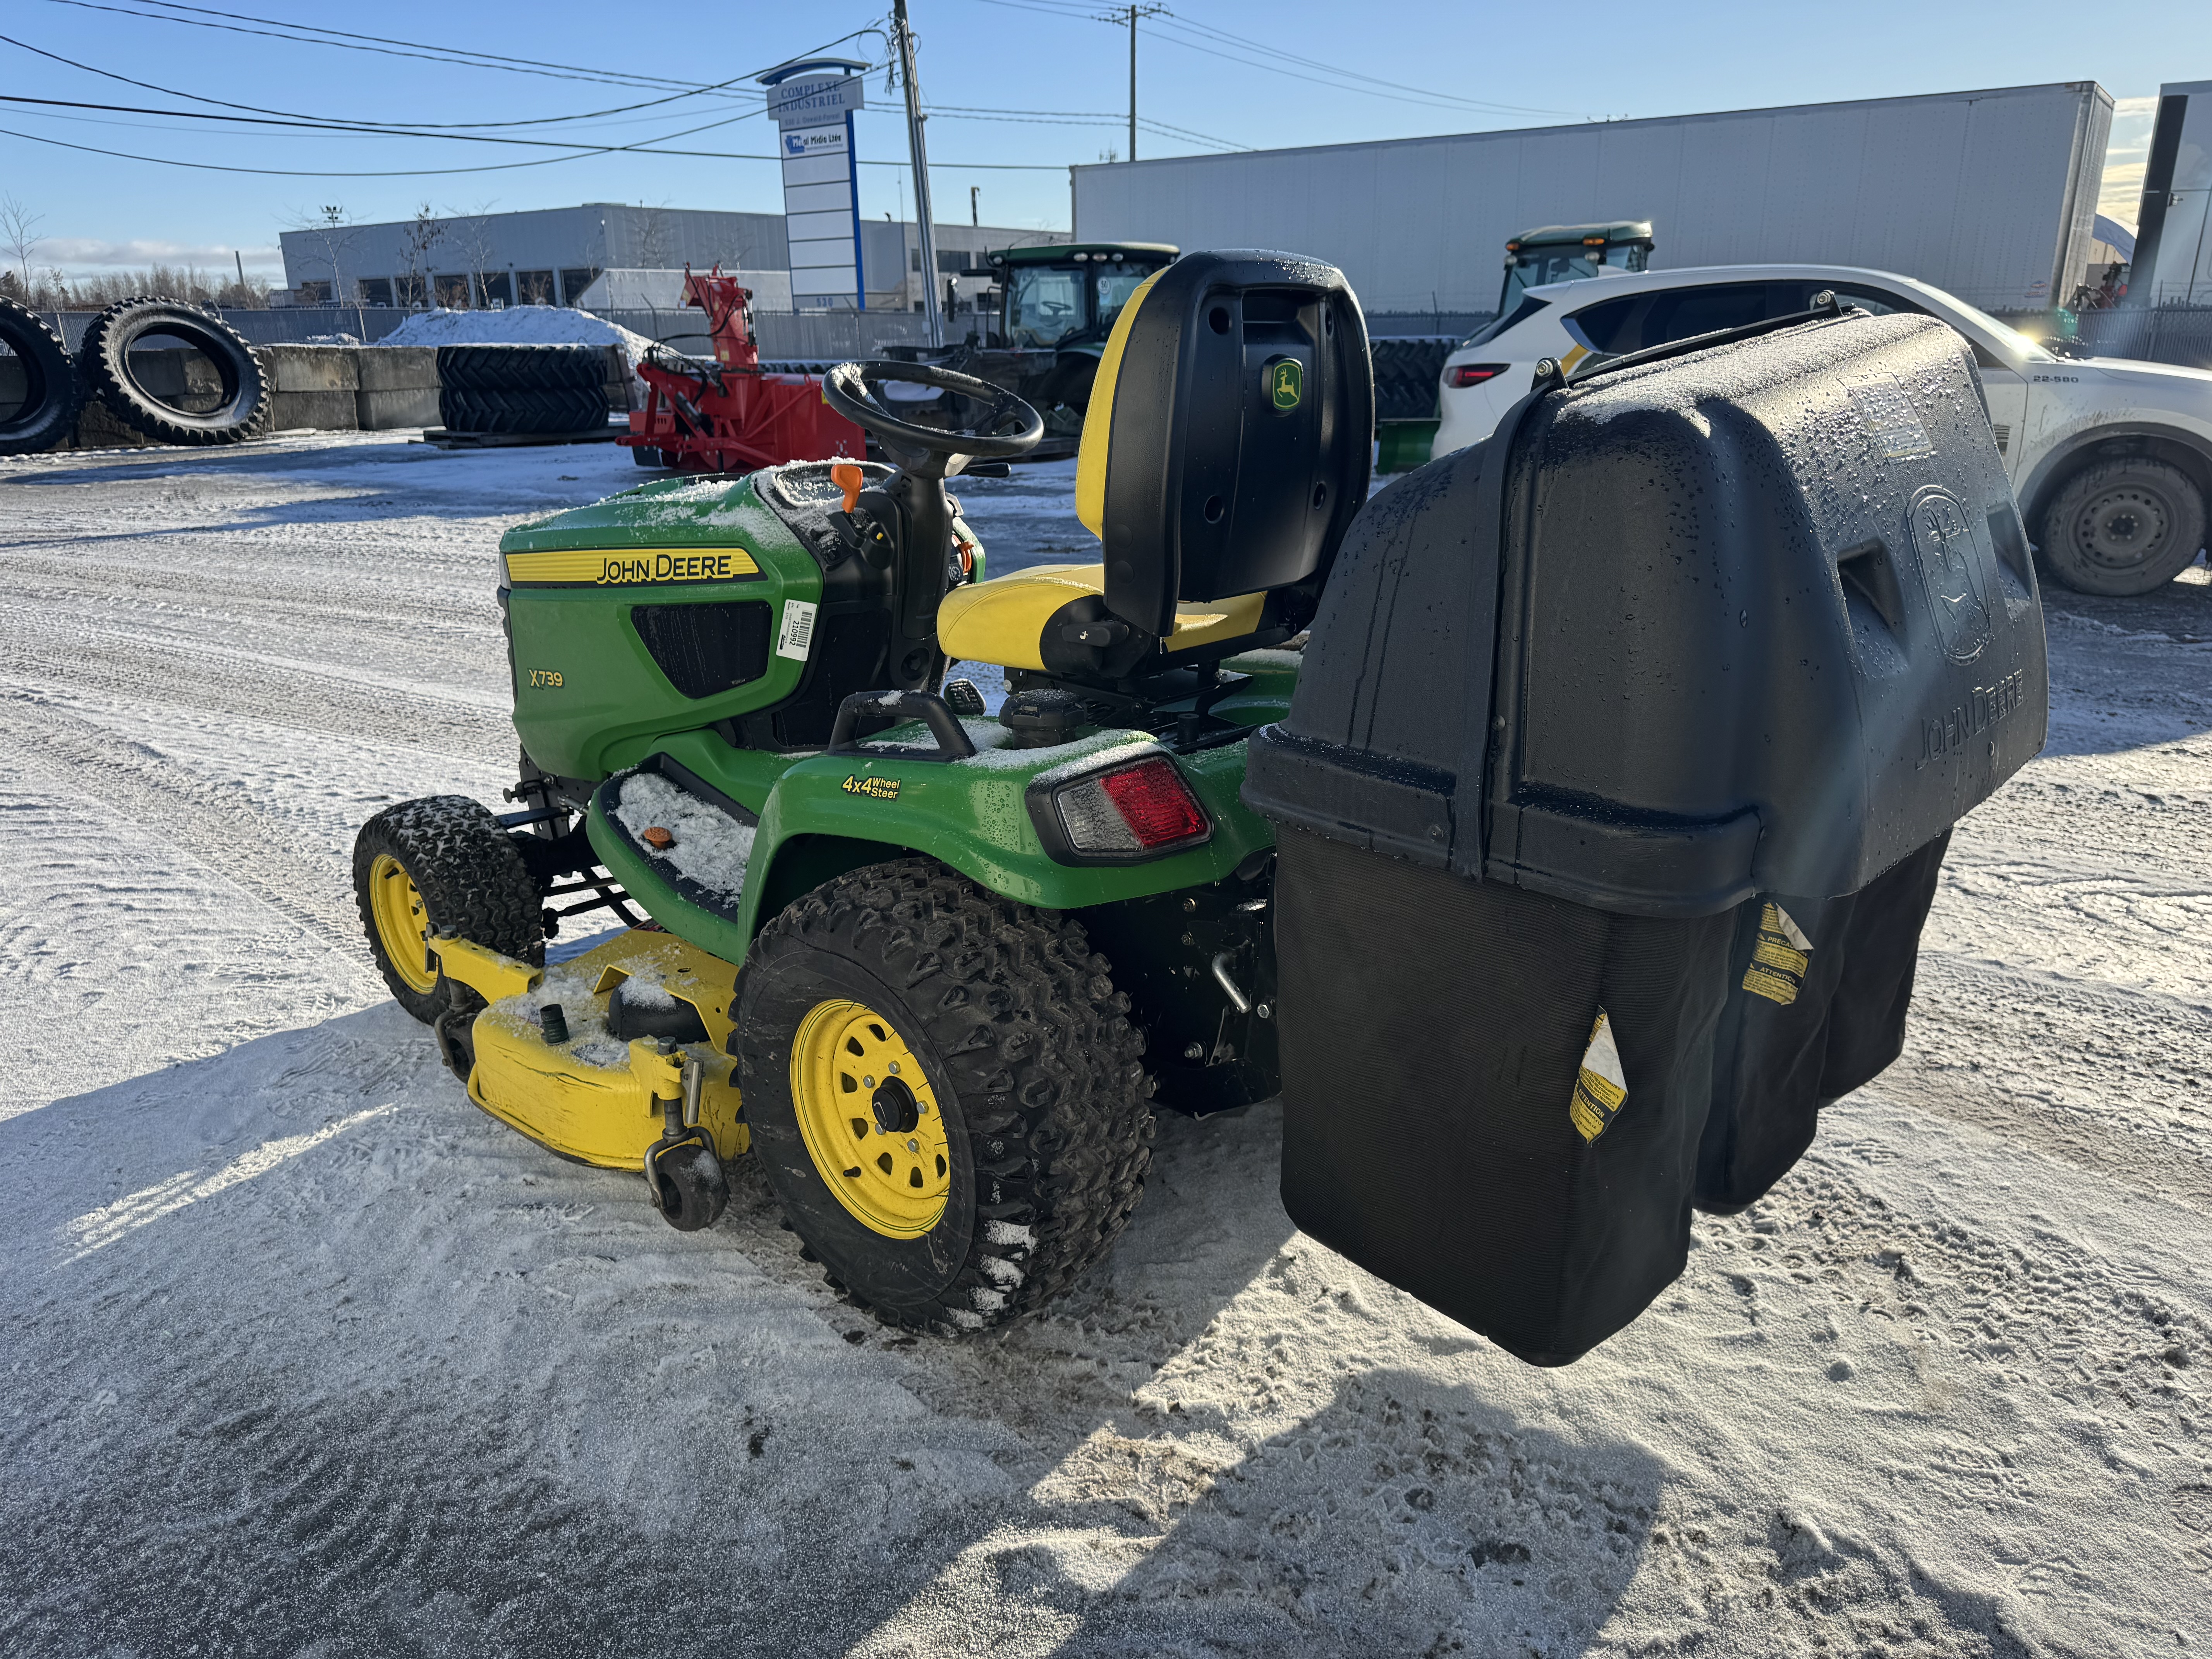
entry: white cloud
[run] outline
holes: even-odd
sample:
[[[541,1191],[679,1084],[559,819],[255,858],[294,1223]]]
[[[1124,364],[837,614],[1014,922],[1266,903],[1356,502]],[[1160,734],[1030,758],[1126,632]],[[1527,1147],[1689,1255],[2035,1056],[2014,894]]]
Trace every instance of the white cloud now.
[[[2159,100],[2155,95],[2116,99],[2096,210],[2132,230],[2136,225],[2148,155]]]
[[[280,249],[272,245],[235,248],[229,246],[184,244],[156,240],[106,240],[84,238],[48,237],[42,239],[32,259],[40,267],[58,266],[73,274],[105,270],[141,268],[157,264],[175,266],[194,266],[212,271],[234,268],[234,253],[241,256],[248,270],[264,274],[282,274]]]

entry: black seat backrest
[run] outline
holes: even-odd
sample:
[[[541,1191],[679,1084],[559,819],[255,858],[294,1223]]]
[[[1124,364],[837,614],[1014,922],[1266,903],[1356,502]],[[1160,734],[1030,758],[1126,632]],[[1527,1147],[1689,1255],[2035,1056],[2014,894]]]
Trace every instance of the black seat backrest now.
[[[1375,397],[1364,317],[1344,275],[1328,264],[1285,253],[1239,251],[1188,254],[1145,283],[1119,317],[1097,372],[1083,435],[1078,478],[1078,515],[1103,542],[1107,608],[1155,637],[1172,633],[1178,601],[1206,602],[1265,590],[1286,591],[1276,613],[1295,628],[1309,619],[1343,535],[1364,501],[1371,465]]]

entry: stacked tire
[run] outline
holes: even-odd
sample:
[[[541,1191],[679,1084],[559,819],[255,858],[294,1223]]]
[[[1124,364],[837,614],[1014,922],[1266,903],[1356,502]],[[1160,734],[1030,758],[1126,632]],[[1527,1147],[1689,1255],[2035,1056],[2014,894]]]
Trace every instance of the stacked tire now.
[[[1437,419],[1438,382],[1445,360],[1459,342],[1449,337],[1389,337],[1370,340],[1378,421]]]
[[[439,347],[440,416],[446,430],[458,434],[557,436],[603,431],[609,422],[608,362],[605,348],[587,345],[470,344]]]
[[[79,407],[80,392],[75,369],[61,338],[33,312],[11,300],[0,297],[0,341],[18,367],[22,383],[21,401],[11,405],[6,400],[14,388],[0,386],[0,454],[33,453],[52,448],[71,434]]]
[[[142,295],[106,307],[88,328],[76,354],[76,368],[87,398],[96,398],[125,426],[157,441],[193,447],[227,445],[264,434],[269,425],[273,391],[269,376],[245,338],[212,313],[180,301]],[[131,356],[144,341],[159,337],[179,341],[203,355],[218,379],[211,408],[190,410],[153,395],[131,367]]]

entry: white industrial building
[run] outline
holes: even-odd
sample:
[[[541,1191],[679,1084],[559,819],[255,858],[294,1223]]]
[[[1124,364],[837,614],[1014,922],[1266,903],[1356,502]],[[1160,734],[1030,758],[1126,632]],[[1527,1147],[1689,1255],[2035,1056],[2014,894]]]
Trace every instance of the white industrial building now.
[[[1650,219],[1656,228],[1656,269],[1742,263],[1840,263],[1892,270],[1925,280],[1989,310],[2021,313],[2062,302],[2086,272],[2113,100],[2093,82],[1080,167],[1072,169],[1074,229],[1079,240],[1156,240],[1194,247],[1262,246],[1312,254],[1343,268],[1371,313],[1485,314],[1497,307],[1506,239],[1538,225]]]
[[[434,304],[459,309],[496,304],[575,304],[604,271],[712,267],[784,272],[789,270],[784,214],[689,210],[604,203],[533,211],[433,216],[423,220],[313,228],[284,232],[280,239],[289,287],[297,301],[407,307]],[[886,219],[861,225],[866,307],[902,312],[919,308],[921,296],[919,241],[915,225]],[[952,283],[966,310],[986,283],[956,274],[980,263],[984,249],[1067,240],[1066,233],[942,223],[933,226],[940,283]]]

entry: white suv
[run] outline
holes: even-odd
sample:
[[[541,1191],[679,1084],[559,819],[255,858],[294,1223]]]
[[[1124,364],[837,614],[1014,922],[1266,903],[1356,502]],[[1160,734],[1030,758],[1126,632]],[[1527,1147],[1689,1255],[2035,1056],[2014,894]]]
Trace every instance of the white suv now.
[[[1549,357],[1571,370],[1592,355],[1619,355],[1805,310],[1821,289],[1871,313],[1923,313],[1948,324],[1966,339],[1979,366],[1996,443],[2047,570],[2067,585],[2088,592],[2133,595],[2158,588],[2193,562],[2205,543],[2208,501],[2212,501],[2212,372],[2118,359],[2060,359],[1991,317],[1938,289],[1896,274],[1839,266],[1745,265],[1643,272],[1531,288],[1515,310],[1476,334],[1448,358],[1442,376],[1437,455],[1479,441],[1530,387],[1535,363]]]

